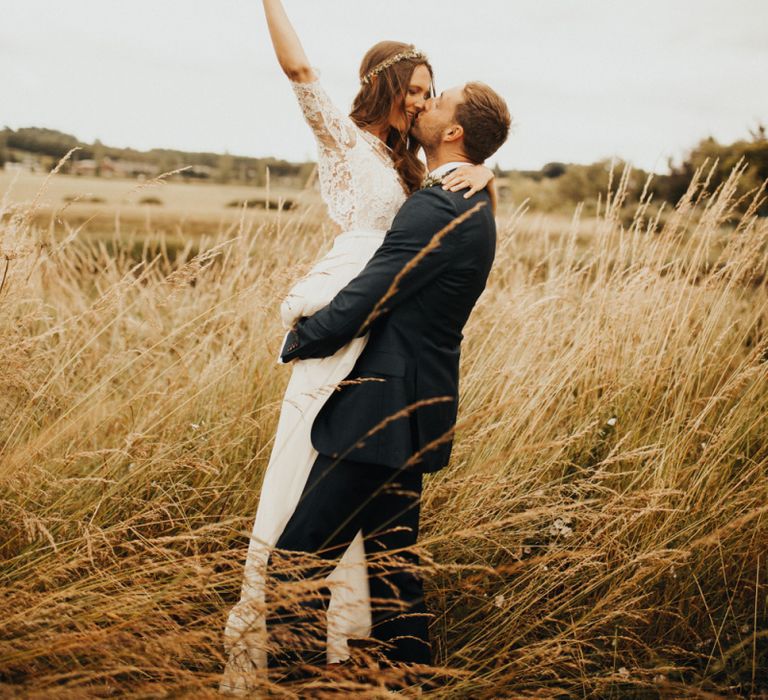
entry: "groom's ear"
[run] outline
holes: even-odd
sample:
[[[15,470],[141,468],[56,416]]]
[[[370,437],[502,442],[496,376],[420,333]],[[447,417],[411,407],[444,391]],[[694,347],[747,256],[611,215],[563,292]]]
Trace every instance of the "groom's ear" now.
[[[447,142],[454,142],[464,137],[464,129],[460,124],[454,123],[444,131],[443,140]]]

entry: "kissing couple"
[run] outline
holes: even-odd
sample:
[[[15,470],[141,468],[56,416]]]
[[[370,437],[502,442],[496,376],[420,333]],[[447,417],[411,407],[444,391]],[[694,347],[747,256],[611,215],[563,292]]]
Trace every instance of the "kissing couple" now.
[[[487,85],[474,81],[435,94],[432,68],[425,54],[411,45],[392,41],[377,42],[364,56],[359,72],[360,88],[348,115],[333,104],[306,56],[280,0],[262,0],[275,53],[317,142],[320,190],[330,216],[341,230],[330,249],[291,289],[280,308],[286,335],[279,360],[291,369],[246,558],[241,597],[229,614],[224,637],[228,658],[220,690],[241,694],[256,686],[260,672],[281,681],[308,678],[319,665],[350,662],[351,650],[358,646],[375,653],[383,666],[423,667],[433,664],[427,613],[416,553],[423,474],[438,471],[448,464],[457,412],[459,363],[463,327],[484,287],[494,259],[496,195],[492,172],[482,164],[507,140],[511,120],[505,101]]]

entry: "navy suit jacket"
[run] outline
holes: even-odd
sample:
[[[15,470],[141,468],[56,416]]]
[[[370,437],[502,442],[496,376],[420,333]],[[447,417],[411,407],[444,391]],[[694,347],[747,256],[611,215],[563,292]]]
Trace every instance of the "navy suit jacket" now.
[[[299,322],[287,337],[281,356],[284,361],[330,356],[355,337],[370,332],[369,340],[347,380],[330,396],[314,422],[311,434],[313,445],[321,454],[384,466],[435,472],[449,463],[458,404],[459,362],[463,328],[486,283],[495,253],[496,229],[488,194],[484,190],[465,200],[462,192],[453,193],[435,186],[415,192],[398,212],[379,249],[358,276],[342,289],[326,307]],[[479,203],[485,205],[442,236],[435,235]]]

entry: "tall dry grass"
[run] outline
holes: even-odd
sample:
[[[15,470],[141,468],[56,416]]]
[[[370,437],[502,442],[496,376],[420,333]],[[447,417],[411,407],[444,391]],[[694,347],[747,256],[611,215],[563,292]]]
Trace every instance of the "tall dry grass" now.
[[[768,300],[768,226],[765,220],[733,214],[738,171],[712,198],[704,195],[702,172],[681,204],[660,225],[642,202],[630,226],[622,223],[623,178],[618,181],[597,219],[569,224],[519,211],[500,220],[498,255],[490,282],[465,332],[459,429],[452,465],[424,482],[421,543],[436,662],[447,671],[437,697],[701,697],[768,692]],[[277,303],[298,271],[318,257],[333,235],[311,212],[254,227],[244,218],[213,239],[189,240],[171,257],[159,238],[136,259],[131,241],[91,244],[56,223],[42,229],[35,223],[35,203],[15,207],[5,198],[0,219],[0,327],[4,341],[0,377],[0,541],[4,595],[0,601],[0,694],[30,697],[214,696],[223,664],[222,635],[226,614],[238,596],[245,550],[288,369],[274,364],[281,338]]]

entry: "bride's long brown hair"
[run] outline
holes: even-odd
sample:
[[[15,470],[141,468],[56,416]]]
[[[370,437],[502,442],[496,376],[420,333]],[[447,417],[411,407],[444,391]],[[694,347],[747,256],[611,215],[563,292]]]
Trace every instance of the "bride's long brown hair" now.
[[[428,61],[419,57],[400,60],[383,70],[370,82],[362,84],[360,90],[354,100],[350,117],[358,127],[363,128],[387,124],[393,105],[401,104],[404,117],[408,123],[405,107],[405,98],[413,73],[417,66],[424,65],[433,77],[433,70]],[[385,142],[392,152],[394,165],[409,194],[419,188],[426,170],[416,154],[420,146],[406,133],[391,126]],[[383,41],[374,45],[364,56],[360,68],[360,80],[376,66],[399,53],[414,49],[414,45],[393,41]]]

